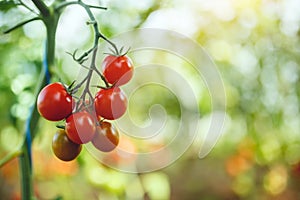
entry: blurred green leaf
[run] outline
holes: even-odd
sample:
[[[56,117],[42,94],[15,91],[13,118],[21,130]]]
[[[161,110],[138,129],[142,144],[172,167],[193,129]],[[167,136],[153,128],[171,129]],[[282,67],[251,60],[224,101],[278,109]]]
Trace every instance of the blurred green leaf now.
[[[17,5],[20,5],[18,3],[13,0],[2,0],[0,3],[0,11],[6,12],[13,8],[17,7]]]

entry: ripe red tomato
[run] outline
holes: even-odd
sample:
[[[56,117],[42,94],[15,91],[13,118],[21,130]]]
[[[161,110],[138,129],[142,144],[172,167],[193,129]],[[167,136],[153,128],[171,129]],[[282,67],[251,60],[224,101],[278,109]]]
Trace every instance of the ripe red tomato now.
[[[92,115],[87,112],[78,112],[69,116],[66,120],[66,127],[65,125],[67,135],[69,139],[78,144],[83,144],[88,142],[92,140],[94,136],[96,130],[96,126],[95,121]]]
[[[92,141],[92,144],[99,150],[105,152],[109,152],[116,148],[119,142],[119,134],[117,130],[111,123],[107,122],[103,122],[99,125],[101,126],[97,126],[97,130],[95,135]]]
[[[70,161],[75,159],[80,153],[82,149],[82,145],[72,142],[67,136],[65,130],[61,130],[63,129],[59,130],[55,133],[55,134],[52,141],[52,149],[57,158],[58,158],[63,161]]]
[[[102,66],[103,74],[109,83],[114,84],[117,86],[123,85],[127,83],[132,78],[134,69],[133,66],[132,62],[130,58],[124,55],[122,56],[108,55],[104,60],[102,64]]]
[[[61,83],[57,82],[48,85],[42,89],[38,96],[37,101],[37,107],[38,111],[42,117],[43,116],[46,119],[52,121],[59,121],[69,116],[72,112],[72,96],[67,92],[65,88]]]
[[[102,89],[96,94],[94,102],[96,114],[101,117],[111,120],[119,118],[125,113],[127,106],[127,98],[123,91],[118,87],[115,87],[107,89]]]

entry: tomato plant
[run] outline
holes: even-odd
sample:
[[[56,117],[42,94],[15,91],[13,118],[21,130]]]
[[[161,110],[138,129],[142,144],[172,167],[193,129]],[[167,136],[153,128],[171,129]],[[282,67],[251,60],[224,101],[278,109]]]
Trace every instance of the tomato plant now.
[[[68,137],[74,142],[78,144],[83,144],[88,142],[92,140],[94,136],[96,129],[95,121],[92,115],[87,112],[78,112],[69,116],[66,120],[66,132]]]
[[[52,145],[53,153],[60,159],[66,161],[74,159],[79,155],[82,145],[90,141],[94,138],[99,138],[100,132],[106,136],[114,145],[118,145],[118,135],[115,129],[106,127],[106,123],[101,122],[99,127],[100,116],[109,119],[116,119],[120,117],[125,113],[127,105],[127,100],[125,94],[116,86],[123,85],[129,81],[133,75],[133,66],[131,61],[125,54],[121,55],[117,45],[100,32],[96,19],[91,9],[107,9],[101,6],[87,4],[80,0],[60,1],[53,1],[45,3],[43,0],[32,0],[32,4],[33,8],[22,1],[5,1],[2,3],[17,6],[22,6],[26,9],[36,15],[11,27],[3,32],[7,34],[16,29],[30,22],[40,20],[45,27],[47,36],[45,43],[45,53],[43,62],[43,70],[40,70],[40,81],[37,85],[36,91],[40,91],[37,98],[37,106],[31,109],[26,122],[25,137],[20,150],[4,159],[3,164],[18,156],[19,157],[21,173],[22,199],[32,199],[33,197],[31,145],[36,135],[36,129],[39,117],[38,113],[47,120],[52,121],[58,121],[65,120],[65,125],[56,125],[64,129],[56,132],[53,138]],[[56,70],[52,69],[56,66],[55,59],[55,39],[58,23],[61,15],[67,6],[77,5],[84,9],[89,18],[86,25],[91,25],[94,33],[94,38],[93,45],[80,55],[76,55],[76,50],[70,54],[75,62],[80,66],[88,69],[88,73],[78,82],[74,80],[72,84],[67,88],[61,83],[57,82],[49,84]],[[108,56],[103,63],[104,72],[103,75],[96,64],[96,60],[98,53],[99,39],[102,39],[111,45],[112,49],[119,56]],[[104,84],[99,87],[103,88],[95,97],[90,90],[91,80],[94,74],[97,74]],[[88,57],[91,57],[91,61],[87,63]],[[107,134],[102,133],[107,129]],[[97,137],[94,136],[97,129]],[[96,112],[94,107],[98,108]]]
[[[109,152],[116,148],[119,142],[119,134],[117,130],[111,123],[107,122],[100,122],[102,123],[98,126],[97,127],[96,133],[92,141],[92,144],[99,150],[105,152]]]
[[[112,55],[108,55],[104,60],[102,64],[103,75],[104,75],[108,82],[117,86],[123,85],[130,81],[131,77],[132,78],[134,69],[133,66],[131,59],[125,55],[118,56]]]
[[[61,130],[63,129],[59,130],[54,134],[52,142],[52,150],[56,157],[63,161],[69,161],[73,160],[80,154],[82,147],[82,145],[81,144],[77,144],[71,141],[67,136],[65,130]]]
[[[38,111],[42,117],[43,116],[46,119],[52,121],[59,121],[69,116],[72,112],[72,96],[68,93],[63,84],[57,82],[48,85],[42,89],[38,96],[37,101],[37,107]]]
[[[127,107],[127,98],[123,91],[118,87],[111,87],[113,88],[105,89],[100,89],[96,95],[94,100],[95,110],[97,115],[102,117],[106,119],[112,120],[120,118],[125,112]]]

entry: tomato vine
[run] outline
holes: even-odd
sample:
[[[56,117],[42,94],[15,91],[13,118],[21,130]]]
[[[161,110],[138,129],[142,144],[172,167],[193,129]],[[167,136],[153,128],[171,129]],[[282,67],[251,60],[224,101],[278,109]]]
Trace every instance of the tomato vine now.
[[[41,70],[38,86],[36,88],[36,96],[44,86],[48,84],[53,71],[53,69],[55,62],[55,37],[59,19],[64,9],[65,8],[72,5],[78,5],[82,7],[89,16],[90,20],[87,24],[93,26],[94,34],[94,43],[92,47],[77,58],[76,51],[72,54],[73,59],[85,68],[84,63],[88,56],[92,53],[92,61],[88,69],[89,71],[86,77],[79,83],[73,87],[73,92],[85,84],[85,88],[82,94],[79,98],[84,102],[87,95],[91,101],[93,99],[89,89],[91,79],[93,72],[97,73],[101,78],[105,85],[105,89],[111,87],[103,75],[96,67],[95,63],[98,47],[99,39],[103,39],[111,45],[116,52],[118,52],[117,46],[102,34],[99,30],[98,24],[91,9],[107,9],[100,6],[88,5],[80,0],[74,1],[68,1],[68,2],[59,0],[55,1],[50,5],[46,5],[42,0],[31,0],[40,13],[36,12],[21,0],[20,0],[14,5],[22,6],[37,16],[21,22],[3,32],[3,34],[7,34],[28,23],[38,20],[42,21],[46,29],[46,36],[45,55],[43,63],[44,67]],[[19,156],[21,175],[22,199],[33,199],[32,177],[31,148],[32,141],[35,137],[37,124],[39,116],[36,106],[33,106],[27,121],[25,131],[25,137],[21,147],[15,152],[8,155],[0,161],[0,167],[6,163]]]

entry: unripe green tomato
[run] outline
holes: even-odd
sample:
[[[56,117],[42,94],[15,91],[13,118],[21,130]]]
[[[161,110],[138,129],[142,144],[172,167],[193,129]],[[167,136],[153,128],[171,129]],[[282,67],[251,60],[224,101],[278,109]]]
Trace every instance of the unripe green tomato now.
[[[80,153],[82,149],[82,145],[81,144],[77,144],[71,141],[67,136],[65,130],[61,130],[58,130],[54,135],[52,142],[52,150],[56,157],[63,161],[70,161],[75,159]]]

